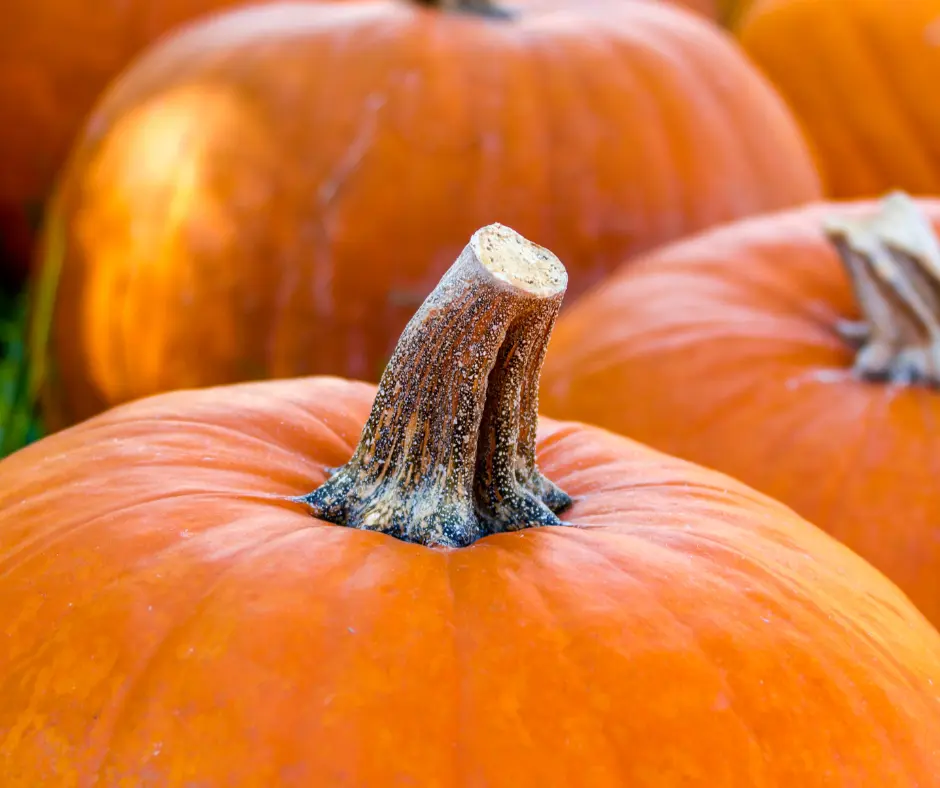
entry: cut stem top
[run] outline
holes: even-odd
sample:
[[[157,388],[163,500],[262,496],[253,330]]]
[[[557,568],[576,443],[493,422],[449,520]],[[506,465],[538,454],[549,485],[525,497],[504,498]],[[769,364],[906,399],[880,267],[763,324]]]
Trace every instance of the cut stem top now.
[[[570,504],[570,498],[539,472],[535,460],[538,379],[547,343],[566,288],[568,274],[555,255],[496,223],[479,230],[406,327],[379,384],[373,408],[353,457],[322,486],[302,499],[318,518],[357,528],[381,531],[407,541],[428,545],[465,546],[487,534],[542,525],[560,525],[557,513]]]

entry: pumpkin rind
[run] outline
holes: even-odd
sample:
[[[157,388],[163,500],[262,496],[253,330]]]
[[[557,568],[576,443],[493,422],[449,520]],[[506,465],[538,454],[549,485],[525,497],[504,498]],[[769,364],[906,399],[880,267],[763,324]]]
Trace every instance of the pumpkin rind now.
[[[108,84],[144,47],[188,20],[238,5],[236,0],[95,0],[93,6],[68,0],[3,0],[3,14],[0,26],[0,248],[8,246],[9,258],[0,260],[22,273],[29,259],[29,240],[33,234],[32,215],[46,197],[73,141],[87,115]]]
[[[94,111],[55,199],[45,232],[41,269],[46,288],[57,292],[44,410],[53,429],[118,403],[155,392],[263,377],[326,373],[376,380],[407,320],[476,228],[496,220],[557,251],[571,270],[571,293],[578,293],[630,254],[719,221],[817,198],[818,180],[803,142],[781,101],[731,42],[703,21],[655,3],[627,2],[582,9],[520,2],[511,21],[424,9],[412,3],[274,4],[233,13],[190,29],[153,49],[118,82]],[[761,134],[743,133],[759,121]]]
[[[374,388],[327,378],[173,393],[127,405],[40,442],[0,462],[0,600],[5,646],[0,652],[0,770],[27,785],[133,781],[180,787],[194,781],[247,786],[334,784],[385,786],[408,780],[424,785],[709,786],[881,786],[901,788],[940,780],[940,639],[899,591],[850,552],[785,509],[727,477],[677,461],[595,428],[542,421],[539,466],[576,499],[565,519],[578,527],[536,529],[490,536],[468,548],[443,552],[320,522],[282,498],[306,493],[349,457],[371,405]]]
[[[542,409],[551,416],[585,420],[732,475],[787,504],[865,557],[901,586],[931,620],[940,624],[940,543],[937,539],[940,392],[928,386],[866,382],[853,373],[857,349],[839,333],[845,322],[859,317],[858,303],[838,254],[823,229],[831,217],[861,220],[880,210],[875,202],[853,204],[832,203],[745,221],[663,248],[615,274],[605,284],[573,305],[556,327],[546,361],[541,388]],[[918,201],[935,229],[940,225],[940,201]]]
[[[495,533],[459,549],[432,548],[315,519],[297,496],[319,485],[375,431],[363,424],[388,402],[367,384],[316,377],[171,393],[125,405],[38,442],[0,462],[0,609],[5,645],[0,655],[0,771],[10,785],[308,786],[312,785],[585,786],[778,788],[783,785],[907,788],[940,780],[940,636],[893,585],[854,554],[780,504],[721,474],[676,460],[597,428],[542,420],[536,442],[540,470],[573,497],[565,524]],[[488,414],[525,417],[526,397],[490,397],[487,387],[517,337],[510,329],[490,363],[469,373],[486,402],[478,434],[487,435]],[[427,389],[399,401],[401,416],[383,426],[386,443],[411,439],[415,415],[426,408],[440,428],[453,414],[448,400]],[[442,301],[439,291],[414,318],[430,331],[438,317],[452,327],[436,336],[458,340],[468,328],[465,300]],[[405,341],[399,351],[425,355],[458,378],[462,357],[441,344],[416,347]],[[557,286],[542,303],[514,290],[513,307],[552,308]],[[405,471],[389,453],[384,480]],[[475,283],[492,297],[500,285],[485,276]],[[526,363],[532,393],[539,365]],[[502,332],[492,310],[482,320]]]
[[[812,0],[759,0],[740,22],[735,33],[744,48],[780,91],[799,120],[813,150],[827,195],[837,199],[874,197],[892,189],[902,189],[916,195],[932,195],[940,191],[940,112],[924,91],[940,71],[940,30],[936,0]]]

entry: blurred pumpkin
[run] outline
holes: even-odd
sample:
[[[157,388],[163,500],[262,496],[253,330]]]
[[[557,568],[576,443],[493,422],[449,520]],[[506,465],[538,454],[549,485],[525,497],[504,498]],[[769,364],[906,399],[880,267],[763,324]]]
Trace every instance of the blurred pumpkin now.
[[[47,195],[73,141],[94,104],[111,80],[146,46],[189,20],[247,3],[242,0],[135,0],[131,2],[97,0],[92,14],[85,5],[65,0],[5,0],[0,37],[0,277],[22,276],[29,261],[35,233]],[[726,0],[657,0],[692,10],[718,21],[727,21]],[[518,0],[539,4],[544,0]],[[253,6],[268,0],[251,0]]]
[[[816,154],[827,193],[836,198],[873,197],[893,189],[902,189],[919,196],[940,193],[940,111],[925,96],[925,89],[940,76],[940,2],[930,0],[761,0],[740,22],[737,35],[746,51],[773,81],[796,114]]]
[[[940,781],[940,636],[884,576],[790,510],[720,474],[684,463],[591,426],[543,421],[535,431],[538,369],[565,284],[564,270],[552,254],[499,227],[481,230],[406,330],[379,387],[332,378],[281,381],[166,394],[125,405],[0,460],[0,610],[5,632],[0,657],[0,771],[20,785],[194,785],[302,788],[315,785],[630,788],[929,786]]]
[[[193,27],[155,48],[123,77],[94,111],[57,194],[43,238],[38,321],[51,321],[51,370],[41,367],[47,416],[52,427],[85,418],[111,405],[163,390],[317,372],[377,379],[401,329],[474,227],[499,219],[558,249],[571,263],[574,292],[596,281],[625,256],[732,217],[806,201],[819,194],[818,180],[799,133],[779,99],[725,35],[690,14],[654,3],[597,4],[596,12],[548,3],[514,7],[508,19],[484,8],[457,14],[406,2],[276,5],[233,13]],[[42,365],[47,357],[41,345],[34,354]]]
[[[897,582],[935,623],[940,623],[940,396],[940,258],[935,231],[940,222],[940,201],[915,202],[895,193],[880,207],[877,203],[825,204],[742,222],[666,247],[622,270],[571,308],[557,328],[543,377],[542,404],[548,415],[589,421],[730,474],[780,500],[851,547]],[[861,314],[862,324],[845,323]]]
[[[3,0],[0,27],[0,250],[0,262],[22,271],[26,265],[39,210],[71,145],[93,105],[109,82],[147,45],[189,19],[241,4],[238,0],[96,0],[92,5],[72,0]]]

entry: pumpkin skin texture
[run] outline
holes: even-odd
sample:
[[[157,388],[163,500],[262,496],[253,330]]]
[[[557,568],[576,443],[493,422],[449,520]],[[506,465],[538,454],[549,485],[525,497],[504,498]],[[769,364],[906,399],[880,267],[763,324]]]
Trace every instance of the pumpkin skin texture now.
[[[775,788],[782,785],[903,787],[935,784],[940,774],[940,636],[894,585],[850,551],[776,502],[720,474],[682,462],[592,426],[543,420],[533,433],[539,365],[566,282],[558,259],[499,226],[480,229],[408,326],[378,386],[324,377],[170,393],[124,405],[0,460],[0,603],[6,648],[0,651],[0,769],[18,785],[282,785],[591,786]],[[419,545],[381,532],[393,523],[359,516],[350,473],[420,515],[460,499],[456,477],[473,468],[475,492],[493,492],[492,460],[505,448],[523,462],[530,447],[539,464],[538,492],[566,519],[551,526],[492,533],[456,550],[430,547],[435,529],[404,530]],[[345,528],[310,516],[337,490],[348,492]],[[476,454],[453,450],[471,432]],[[535,480],[516,465],[512,487]],[[369,462],[382,454],[380,478],[368,477]],[[519,528],[496,512],[495,525]],[[407,457],[425,458],[428,475]]]
[[[0,603],[8,645],[0,653],[0,769],[18,786],[81,783],[98,774],[100,784],[289,786],[395,784],[521,786],[782,786],[930,786],[940,779],[940,641],[900,592],[853,554],[781,506],[722,475],[681,462],[595,428],[542,420],[539,465],[577,500],[565,517],[579,528],[542,528],[488,537],[470,547],[446,552],[313,520],[278,496],[302,494],[349,457],[375,391],[367,385],[320,377],[168,394],[123,406],[35,444],[0,462]]]
[[[940,114],[932,101],[926,100],[922,90],[940,71],[938,6],[935,0],[813,0],[760,0],[739,23],[736,33],[743,47],[779,89],[798,118],[815,153],[827,194],[836,199],[874,197],[890,189],[902,189],[916,195],[932,195],[940,191]]]
[[[240,4],[234,0],[134,0],[130,2],[95,0],[93,14],[88,5],[67,0],[3,0],[3,22],[0,26],[0,235],[8,252],[6,264],[22,271],[27,263],[34,213],[46,197],[75,137],[92,107],[109,82],[146,46],[185,21]]]
[[[801,137],[778,98],[727,37],[689,13],[651,2],[600,3],[595,11],[551,4],[520,4],[510,21],[444,12],[410,3],[276,4],[235,13],[198,25],[157,47],[133,67],[96,108],[51,208],[41,254],[42,291],[55,293],[51,345],[33,353],[53,363],[42,402],[50,428],[72,423],[118,403],[161,391],[262,378],[324,373],[376,380],[409,317],[476,227],[497,219],[557,251],[570,267],[574,294],[599,279],[626,256],[715,222],[812,199],[819,194],[818,180]],[[741,134],[760,117],[761,134]]]
[[[822,232],[827,217],[865,218],[878,210],[876,202],[823,204],[745,221],[666,247],[621,270],[571,308],[556,328],[542,377],[541,406],[549,415],[587,420],[682,457],[721,470],[778,499],[855,550],[894,580],[935,624],[940,622],[940,544],[936,537],[940,496],[937,489],[940,392],[925,385],[860,380],[852,371],[856,350],[837,333],[842,321],[859,316],[859,305],[837,252]],[[936,230],[940,221],[940,201],[917,202]]]

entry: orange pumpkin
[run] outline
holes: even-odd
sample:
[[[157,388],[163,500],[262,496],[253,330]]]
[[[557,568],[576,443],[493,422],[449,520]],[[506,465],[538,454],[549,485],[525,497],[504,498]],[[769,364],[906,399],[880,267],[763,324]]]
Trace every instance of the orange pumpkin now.
[[[95,0],[91,5],[73,0],[3,0],[0,27],[0,248],[8,249],[7,265],[25,267],[35,216],[87,115],[109,81],[147,45],[189,19],[240,4],[238,0]]]
[[[736,32],[746,51],[773,81],[797,115],[815,152],[827,192],[836,198],[872,197],[892,189],[904,189],[914,194],[929,195],[940,192],[940,111],[925,92],[940,71],[940,5],[934,0],[761,0],[741,21]]]
[[[44,240],[41,320],[54,308],[50,353],[56,375],[47,381],[45,409],[52,427],[77,421],[118,403],[167,389],[321,372],[376,380],[404,324],[475,227],[499,219],[560,250],[571,262],[575,293],[600,277],[626,255],[733,216],[805,201],[819,194],[817,179],[800,137],[778,98],[726,37],[691,15],[653,3],[620,3],[595,12],[547,3],[518,7],[510,18],[446,12],[401,1],[331,5],[301,3],[246,10],[197,26],[156,48],[124,76],[93,114],[51,211]]]
[[[906,788],[940,781],[940,636],[893,585],[855,555],[786,508],[722,475],[668,457],[594,427],[536,420],[538,370],[565,285],[565,270],[551,253],[498,226],[481,229],[407,328],[378,388],[330,377],[261,383],[161,395],[117,408],[0,460],[0,607],[5,645],[0,651],[0,771],[20,785],[391,786],[587,787],[802,786]]]
[[[935,623],[940,623],[940,541],[937,536],[940,490],[935,482],[940,468],[940,393],[932,386],[940,382],[940,253],[931,225],[907,197],[893,194],[879,213],[876,203],[824,204],[732,225],[665,248],[624,269],[573,307],[558,326],[543,378],[543,408],[549,415],[586,420],[728,473],[784,502],[867,558],[901,586]],[[940,225],[940,201],[920,203],[935,228]],[[862,314],[861,334],[844,322]]]

